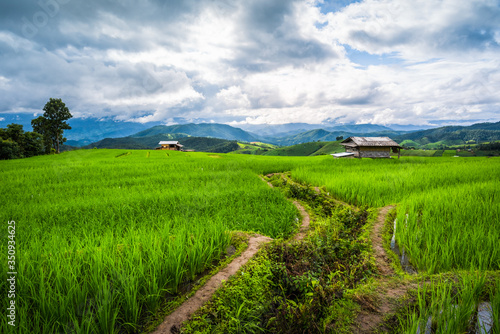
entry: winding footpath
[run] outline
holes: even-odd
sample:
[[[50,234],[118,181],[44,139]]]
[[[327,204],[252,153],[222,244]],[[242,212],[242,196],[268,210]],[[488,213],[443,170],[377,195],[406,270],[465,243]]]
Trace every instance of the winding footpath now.
[[[256,254],[261,245],[269,242],[273,239],[260,235],[256,235],[249,238],[248,247],[241,255],[236,258],[223,269],[209,279],[207,283],[196,292],[195,295],[187,300],[171,314],[167,316],[162,324],[152,333],[157,334],[167,334],[179,332],[181,324],[185,321],[206,302],[208,301],[215,292],[221,285],[223,280],[227,280],[231,276],[235,274],[248,260]]]
[[[403,285],[398,283],[393,269],[390,264],[390,261],[383,246],[383,229],[388,212],[395,206],[387,206],[380,209],[377,219],[373,227],[371,238],[375,261],[380,274],[377,284],[377,297],[373,302],[367,301],[360,301],[362,309],[351,329],[353,333],[362,334],[374,333],[377,329],[384,331],[378,327],[383,321],[385,316],[395,311],[397,307],[397,300],[405,294],[410,289],[416,287],[412,284],[407,284]]]
[[[216,274],[210,278],[206,284],[198,290],[195,294],[169,315],[165,319],[152,334],[162,334],[179,333],[182,323],[189,319],[193,313],[197,311],[202,305],[210,299],[215,292],[221,285],[223,280],[227,280],[232,276],[255,255],[261,246],[272,241],[272,238],[256,234],[249,238],[247,249],[224,268]],[[302,221],[299,231],[293,238],[293,240],[302,240],[305,236],[309,227],[310,221],[310,217],[304,208],[298,202],[294,201],[293,203],[301,213]],[[266,182],[272,188],[272,183]],[[265,180],[261,177],[264,182]]]
[[[375,302],[361,301],[363,306],[352,328],[353,333],[367,334],[373,332],[382,322],[385,315],[394,311],[396,300],[407,292],[410,287],[390,283],[395,274],[383,246],[382,231],[388,213],[394,206],[387,206],[380,209],[377,219],[374,225],[371,238],[375,261],[381,276],[378,281],[378,297]],[[269,243],[274,239],[254,233],[249,239],[247,248],[244,252],[216,274],[190,298],[164,319],[162,324],[157,327],[153,334],[162,334],[179,333],[182,323],[186,321],[205,303],[209,300],[218,288],[222,285],[222,281],[227,280],[232,276],[254,256],[262,245]],[[300,229],[291,240],[300,241],[305,237],[309,228],[310,217],[302,205],[295,201],[293,203],[300,212],[302,219]],[[272,188],[275,188],[261,176],[260,178]]]

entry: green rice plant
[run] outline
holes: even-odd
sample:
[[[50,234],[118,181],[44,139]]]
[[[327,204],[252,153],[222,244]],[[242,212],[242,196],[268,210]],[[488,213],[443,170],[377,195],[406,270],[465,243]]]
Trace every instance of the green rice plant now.
[[[497,278],[494,285],[490,288],[489,296],[490,304],[491,302],[492,328],[492,334],[499,334],[500,332],[500,279],[498,278]]]
[[[465,333],[474,328],[474,318],[476,314],[478,305],[483,294],[483,290],[485,286],[485,276],[467,275],[463,277],[458,285],[452,282],[435,282],[431,285],[424,284],[417,290],[417,298],[415,310],[407,315],[407,318],[401,322],[402,330],[399,332],[408,333],[426,333],[429,329],[434,333]]]
[[[498,270],[500,266],[500,207],[497,203],[500,189],[500,160],[480,158],[468,159],[444,158],[435,159],[417,158],[403,158],[399,161],[394,159],[376,160],[369,159],[341,160],[322,160],[314,165],[306,164],[292,170],[292,176],[297,180],[319,186],[324,185],[327,191],[336,197],[351,203],[379,207],[394,203],[400,203],[398,210],[398,226],[396,240],[405,250],[413,264],[422,270],[432,273],[454,269],[465,269]]]
[[[404,200],[399,208],[398,219],[399,224],[396,233],[396,240],[402,244],[413,263],[421,270],[425,270],[431,273],[454,269],[487,270],[500,268],[500,249],[498,241],[500,237],[500,208],[495,201],[500,195],[500,180],[493,180],[489,182],[475,183],[435,190],[411,196]]]
[[[335,160],[328,156],[312,157],[270,157],[254,155],[221,155],[217,160],[203,153],[149,151],[149,158],[144,160],[145,151],[104,150],[79,150],[60,154],[0,162],[0,221],[16,220],[17,305],[18,333],[91,332],[132,332],[140,330],[144,318],[154,313],[162,300],[176,294],[183,285],[189,283],[221,257],[229,243],[229,230],[251,231],[277,238],[285,238],[294,232],[298,211],[280,192],[269,188],[257,175],[290,171],[295,180],[324,187],[329,194],[350,203],[377,207],[400,202],[399,215],[408,214],[408,229],[398,229],[398,240],[420,267],[435,272],[456,268],[498,269],[498,207],[499,159],[411,158],[384,160],[359,159]],[[0,244],[0,252],[6,255],[6,242]],[[5,278],[7,266],[5,260],[0,272]],[[4,292],[8,284],[2,279],[0,287]],[[8,301],[4,295],[0,302],[5,308]],[[0,326],[0,332],[7,332],[4,321]]]
[[[227,230],[238,229],[259,232],[273,237],[286,236],[293,232],[298,210],[278,192],[272,190],[257,177],[253,169],[265,170],[269,158],[253,163],[237,157],[227,161],[211,158],[204,154],[171,152],[168,157],[161,152],[150,152],[150,159],[144,159],[144,152],[125,152],[117,150],[72,151],[55,156],[5,162],[1,161],[2,221],[15,220],[17,224],[18,302],[19,333],[37,332],[46,333],[78,331],[104,333],[139,331],[145,317],[154,314],[163,299],[176,294],[181,286],[190,282],[220,258],[230,241]],[[7,265],[3,265],[0,271],[5,277]],[[2,323],[0,331],[7,331],[6,323]],[[6,245],[2,242],[1,250],[6,253]],[[2,306],[9,301],[3,296]]]

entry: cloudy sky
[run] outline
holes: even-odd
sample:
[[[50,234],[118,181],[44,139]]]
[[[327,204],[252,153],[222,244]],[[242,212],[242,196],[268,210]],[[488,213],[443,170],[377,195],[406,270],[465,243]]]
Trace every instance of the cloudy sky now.
[[[276,124],[296,122],[318,123],[335,121],[339,123],[416,124],[470,123],[478,121],[500,121],[500,0],[366,0],[362,1],[292,0],[40,0],[18,0],[0,2],[0,118],[7,113],[39,114],[50,97],[62,98],[75,117],[102,117],[139,122],[157,121],[170,124],[179,119],[211,121],[232,124]]]

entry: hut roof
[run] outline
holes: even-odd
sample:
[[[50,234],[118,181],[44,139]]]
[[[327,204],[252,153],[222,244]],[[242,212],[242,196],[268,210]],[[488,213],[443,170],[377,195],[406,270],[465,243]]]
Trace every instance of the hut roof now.
[[[341,142],[341,145],[349,147],[369,146],[372,147],[399,147],[401,146],[388,137],[350,137]]]

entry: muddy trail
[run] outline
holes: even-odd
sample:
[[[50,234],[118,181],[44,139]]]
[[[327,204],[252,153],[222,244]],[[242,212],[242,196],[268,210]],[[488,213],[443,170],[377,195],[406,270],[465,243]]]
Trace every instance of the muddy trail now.
[[[398,278],[391,266],[391,262],[383,246],[383,229],[388,213],[395,206],[387,206],[380,209],[372,230],[371,239],[374,259],[380,275],[377,281],[377,295],[372,298],[361,298],[357,301],[361,306],[361,311],[358,315],[351,329],[352,333],[371,333],[382,330],[381,325],[386,315],[394,313],[397,307],[397,301],[410,289],[416,287],[407,284],[402,285],[398,282]],[[260,235],[255,234],[249,237],[247,249],[213,277],[191,297],[187,300],[172,313],[166,317],[162,324],[152,333],[158,334],[179,333],[182,323],[189,319],[203,304],[207,302],[221,285],[223,280],[227,280],[233,275],[255,255],[261,246],[272,241],[274,239]],[[307,235],[311,218],[303,206],[296,201],[292,201],[302,215],[302,221],[299,230],[290,240],[300,241]],[[269,187],[274,188],[272,184],[259,176]],[[320,189],[315,186],[314,190],[319,193]],[[339,200],[339,204],[347,205]]]
[[[227,280],[232,276],[254,256],[261,246],[272,241],[272,238],[255,234],[248,239],[248,247],[244,252],[216,274],[209,279],[205,285],[198,290],[192,297],[187,300],[173,312],[165,318],[162,324],[160,324],[152,334],[159,334],[180,333],[180,329],[183,322],[187,321],[204,303],[208,301],[221,285],[223,280]],[[291,240],[302,240],[305,236],[309,227],[310,221],[310,217],[302,205],[295,201],[293,203],[300,212],[302,219],[301,225],[298,231]],[[272,183],[266,182],[272,188]],[[265,180],[261,177],[264,182]]]
[[[393,269],[391,268],[390,261],[383,246],[383,229],[387,215],[390,210],[394,208],[394,206],[386,206],[380,210],[373,228],[372,237],[372,245],[377,266],[382,276],[386,277],[394,275]]]
[[[221,285],[223,280],[226,280],[233,275],[256,254],[261,245],[270,242],[272,239],[268,237],[260,235],[254,235],[249,238],[247,249],[224,268],[216,274],[210,278],[208,282],[195,293],[196,294],[186,301],[172,313],[166,317],[164,321],[153,333],[157,334],[164,333],[174,333],[179,332],[181,324],[185,321],[209,299]]]
[[[358,315],[351,329],[352,333],[372,333],[380,329],[385,316],[395,312],[398,306],[397,301],[411,289],[417,287],[412,284],[406,284],[402,285],[397,282],[397,278],[391,265],[391,261],[387,255],[383,245],[383,230],[388,213],[394,208],[393,204],[380,209],[372,229],[371,238],[374,260],[380,276],[377,281],[377,295],[374,299],[360,297],[357,301],[361,306],[361,311]],[[296,202],[294,202],[304,217],[305,210]],[[350,206],[348,203],[335,199],[335,202],[344,206]],[[299,232],[294,239],[301,240],[305,234]],[[320,187],[313,187],[317,194],[321,192]],[[263,181],[267,182],[270,187],[274,186],[261,177]],[[272,177],[273,173],[266,176]]]
[[[361,310],[352,328],[353,333],[367,334],[387,330],[381,327],[386,316],[395,312],[398,306],[398,300],[410,290],[416,288],[415,284],[400,284],[395,276],[395,272],[391,266],[391,260],[389,259],[383,246],[383,229],[388,213],[395,206],[387,206],[380,209],[375,223],[373,227],[371,238],[373,251],[375,260],[380,276],[377,281],[377,294],[372,300],[362,299],[357,301],[361,306]]]

